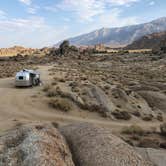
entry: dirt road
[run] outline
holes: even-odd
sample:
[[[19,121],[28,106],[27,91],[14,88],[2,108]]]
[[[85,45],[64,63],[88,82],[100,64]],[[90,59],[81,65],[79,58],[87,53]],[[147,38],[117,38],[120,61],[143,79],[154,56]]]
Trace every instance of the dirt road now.
[[[42,86],[38,87],[30,88],[15,88],[14,83],[14,78],[6,78],[4,79],[0,79],[0,95],[1,93],[0,102],[0,133],[9,129],[16,125],[20,125],[18,124],[23,123],[34,121],[43,121],[47,122],[48,121],[59,122],[60,124],[64,124],[74,122],[88,122],[95,123],[101,125],[110,127],[114,130],[116,130],[126,125],[126,126],[134,123],[138,121],[133,120],[125,122],[123,121],[112,121],[109,119],[105,119],[101,117],[96,113],[91,113],[86,111],[84,112],[79,112],[77,111],[68,113],[64,113],[57,111],[54,110],[48,106],[46,97],[42,94]],[[40,71],[43,84],[45,84],[51,80],[51,76],[49,76],[48,71],[52,66],[39,66],[39,71]],[[156,124],[151,123],[147,123],[146,125],[142,123],[141,125],[148,127],[158,125],[155,123]]]

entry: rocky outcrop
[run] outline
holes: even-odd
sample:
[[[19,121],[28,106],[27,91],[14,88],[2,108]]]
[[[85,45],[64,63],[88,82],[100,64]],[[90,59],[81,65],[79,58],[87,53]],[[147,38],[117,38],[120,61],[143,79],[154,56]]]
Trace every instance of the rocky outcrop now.
[[[148,91],[141,91],[139,92],[138,92],[147,102],[151,108],[160,110],[161,111],[164,113],[166,112],[166,95],[160,92]]]
[[[73,158],[76,164],[76,165],[83,166],[123,166],[134,166],[138,165],[143,166],[152,166],[153,164],[145,160],[130,146],[119,138],[113,135],[109,129],[103,129],[105,128],[95,126],[91,124],[85,123],[79,123],[81,124],[76,124],[70,125],[63,127],[60,129],[66,138],[68,143],[69,143],[71,150],[73,154]]]
[[[152,162],[157,166],[165,166],[166,162],[166,155],[165,150],[160,150],[149,148],[135,148],[137,152],[147,160]]]
[[[84,92],[86,95],[81,96],[85,104],[84,104],[88,109],[92,111],[96,111],[100,112],[103,116],[112,117],[111,114],[111,113],[115,108],[114,104],[112,103],[102,89],[97,86],[96,86],[92,84],[88,84],[90,85],[87,85],[81,88],[84,88]]]
[[[72,160],[71,154],[65,140],[61,134],[60,134],[56,128],[51,125],[35,124],[30,124],[32,125],[28,125],[20,127],[19,128],[9,132],[9,133],[5,135],[0,137],[0,165],[7,166],[7,165],[14,166],[22,165],[27,166],[42,166],[40,165],[47,166],[74,166],[74,164]]]

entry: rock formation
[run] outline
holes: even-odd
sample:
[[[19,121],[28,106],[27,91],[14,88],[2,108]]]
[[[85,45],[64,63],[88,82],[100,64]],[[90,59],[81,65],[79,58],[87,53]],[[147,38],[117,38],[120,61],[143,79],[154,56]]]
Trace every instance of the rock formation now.
[[[75,162],[76,165],[83,166],[137,166],[152,166],[153,164],[149,162],[144,160],[133,148],[119,138],[113,135],[109,129],[105,129],[101,127],[97,127],[91,124],[85,123],[81,123],[79,124],[74,124],[66,126],[61,128],[61,131],[65,136],[73,154],[73,158]]]
[[[65,140],[61,134],[60,134],[56,128],[51,125],[35,124],[31,124],[29,125],[23,126],[16,129],[8,132],[9,133],[1,137],[0,138],[0,165],[3,166],[18,166],[22,165],[27,166],[61,166],[74,166],[74,164],[72,160],[71,154]]]

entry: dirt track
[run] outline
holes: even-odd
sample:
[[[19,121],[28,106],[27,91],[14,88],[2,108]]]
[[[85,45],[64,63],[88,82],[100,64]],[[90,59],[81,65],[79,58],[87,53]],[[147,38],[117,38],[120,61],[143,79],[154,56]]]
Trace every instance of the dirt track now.
[[[110,121],[109,119],[105,119],[101,117],[96,113],[84,112],[73,111],[69,113],[64,113],[56,111],[49,107],[46,101],[46,99],[42,93],[42,86],[33,88],[15,88],[14,85],[14,78],[8,78],[4,79],[0,79],[0,92],[1,96],[0,101],[0,132],[6,131],[16,125],[19,125],[19,123],[24,123],[34,121],[47,121],[60,122],[58,123],[63,124],[80,121],[86,122],[90,122],[102,125],[111,127],[114,131],[115,128],[115,130],[124,126],[132,124],[136,122],[135,120],[127,121],[128,122],[120,121]],[[39,69],[43,83],[44,84],[50,81],[51,77],[48,73],[48,69],[49,69],[53,66],[39,66]],[[145,122],[140,125],[148,127],[152,126],[156,126],[157,124],[149,123],[151,122],[145,124]]]

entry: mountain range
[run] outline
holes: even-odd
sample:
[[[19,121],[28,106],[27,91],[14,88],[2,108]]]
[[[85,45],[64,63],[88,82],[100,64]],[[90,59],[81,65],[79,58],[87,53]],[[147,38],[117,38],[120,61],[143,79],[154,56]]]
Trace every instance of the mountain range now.
[[[157,19],[150,22],[141,24],[128,26],[115,28],[104,28],[85,34],[71,38],[67,39],[68,40],[69,40],[71,44],[78,46],[82,46],[83,45],[85,46],[98,44],[100,43],[114,47],[120,46],[124,46],[130,44],[135,41],[144,36],[149,34],[161,32],[166,31],[166,17],[162,17],[162,18]]]
[[[130,44],[126,47],[124,48],[128,50],[133,49],[157,49],[161,47],[166,45],[165,43],[166,39],[166,31],[163,32],[155,33],[141,37],[141,38],[135,41],[131,44]]]

